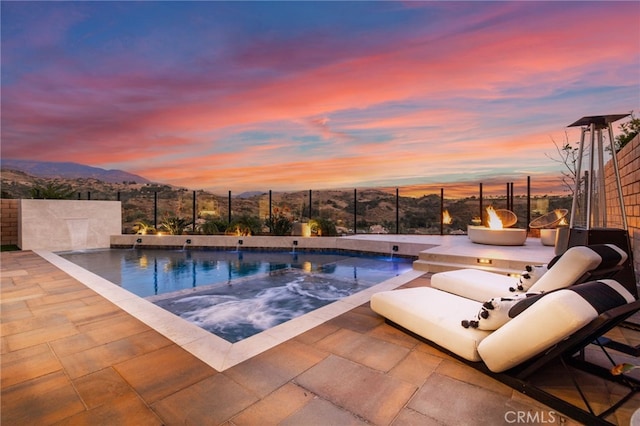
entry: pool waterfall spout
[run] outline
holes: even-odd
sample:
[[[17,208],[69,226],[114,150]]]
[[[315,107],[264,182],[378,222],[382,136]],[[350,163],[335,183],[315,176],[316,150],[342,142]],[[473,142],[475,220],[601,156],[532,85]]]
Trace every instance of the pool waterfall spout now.
[[[141,238],[137,238],[132,247],[132,250],[135,249],[138,244],[142,243],[142,239]]]

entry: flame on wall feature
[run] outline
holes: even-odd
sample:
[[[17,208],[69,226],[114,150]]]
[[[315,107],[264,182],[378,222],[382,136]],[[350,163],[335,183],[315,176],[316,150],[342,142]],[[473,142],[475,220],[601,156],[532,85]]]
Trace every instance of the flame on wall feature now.
[[[443,224],[450,225],[452,222],[452,218],[449,212],[445,209],[443,212],[443,215],[442,220]]]

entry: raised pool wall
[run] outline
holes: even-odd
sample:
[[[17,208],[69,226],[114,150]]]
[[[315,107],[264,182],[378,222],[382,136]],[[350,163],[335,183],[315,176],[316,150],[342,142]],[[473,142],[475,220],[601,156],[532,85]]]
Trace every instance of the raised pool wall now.
[[[18,205],[18,238],[17,245],[23,250],[41,250],[56,251],[106,248],[110,247],[110,235],[121,234],[122,218],[122,210],[120,201],[62,200],[20,199]]]
[[[257,250],[261,249],[294,251],[315,250],[339,251],[341,250],[353,252],[370,253],[408,257],[418,257],[420,251],[425,250],[425,244],[419,244],[407,242],[378,241],[345,237],[311,237],[289,236],[226,236],[204,235],[123,235],[111,235],[111,248],[118,248],[177,248],[192,249]]]

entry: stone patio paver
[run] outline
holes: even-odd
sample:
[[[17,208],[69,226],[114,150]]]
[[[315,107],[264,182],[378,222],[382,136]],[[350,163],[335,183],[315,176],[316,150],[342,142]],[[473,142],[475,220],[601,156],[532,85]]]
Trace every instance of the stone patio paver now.
[[[417,387],[411,384],[386,375],[380,372],[332,354],[327,358],[296,378],[296,382],[303,387],[338,406],[343,407],[374,424],[389,424],[406,403],[409,398],[416,392]]]
[[[263,424],[300,425],[353,424],[398,425],[505,424],[505,414],[510,411],[546,413],[548,408],[463,364],[452,357],[386,324],[366,303],[222,372],[217,371],[166,338],[32,252],[1,253],[0,323],[1,359],[1,390],[0,423],[5,424],[111,425],[116,424],[157,425],[189,424],[233,426]],[[640,402],[639,395],[608,420],[627,425],[634,408]],[[548,371],[547,384],[552,391],[574,396],[555,371]],[[603,392],[601,383],[588,380],[588,393]],[[578,424],[557,413],[553,423]],[[406,286],[429,285],[428,277],[414,280]],[[615,395],[617,390],[606,384],[605,389]]]

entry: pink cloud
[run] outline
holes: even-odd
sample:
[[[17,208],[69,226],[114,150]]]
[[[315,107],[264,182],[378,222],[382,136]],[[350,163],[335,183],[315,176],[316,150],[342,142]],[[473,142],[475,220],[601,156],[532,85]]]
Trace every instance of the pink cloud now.
[[[217,73],[208,68],[178,72],[165,64],[156,70],[144,55],[146,40],[138,40],[132,52],[119,48],[102,57],[95,55],[99,67],[61,56],[42,74],[29,75],[14,86],[3,88],[3,156],[103,164],[121,164],[153,179],[194,186],[239,186],[249,189],[251,185],[306,185],[347,186],[362,182],[415,178],[472,171],[547,168],[544,153],[553,149],[548,136],[589,110],[606,104],[575,105],[577,99],[537,102],[560,92],[600,86],[637,85],[638,42],[630,42],[637,28],[637,14],[602,10],[551,14],[544,7],[537,11],[528,4],[504,3],[475,16],[461,10],[466,19],[455,22],[448,32],[436,34],[414,28],[404,40],[386,41],[377,33],[364,49],[358,50],[356,44],[320,39],[317,33],[292,41],[266,40],[232,57],[233,63],[250,69]],[[237,135],[267,128],[280,134],[253,146],[240,142]],[[319,140],[302,155],[301,137]],[[589,31],[594,28],[616,28],[616,31]],[[523,11],[533,15],[514,21]],[[442,10],[461,6],[441,4]],[[529,116],[544,117],[529,123]],[[263,69],[265,78],[255,78]]]

